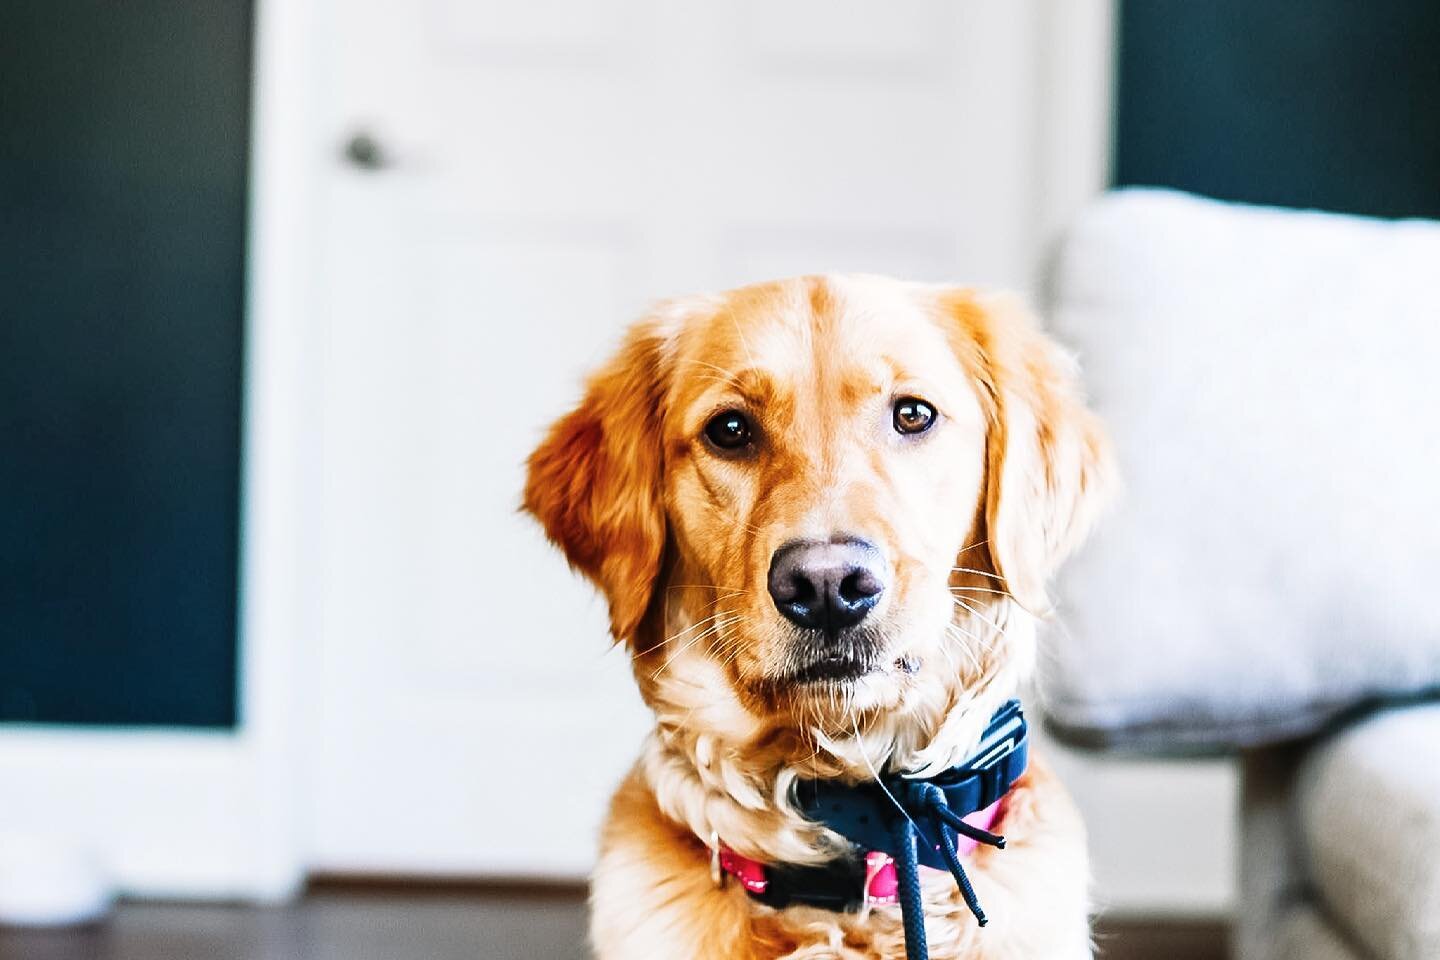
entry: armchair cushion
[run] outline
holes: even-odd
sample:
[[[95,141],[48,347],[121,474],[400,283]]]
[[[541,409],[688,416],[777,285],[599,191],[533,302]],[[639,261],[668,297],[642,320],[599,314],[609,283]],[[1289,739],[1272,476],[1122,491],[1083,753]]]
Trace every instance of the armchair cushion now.
[[[1051,728],[1070,743],[1156,752],[1218,752],[1305,735],[1361,702],[1429,694],[1440,688],[1440,244],[1440,223],[1398,222],[1223,204],[1165,191],[1133,189],[1106,196],[1083,217],[1064,243],[1051,283],[1053,327],[1078,351],[1095,405],[1113,432],[1127,489],[1060,587],[1060,628],[1048,638],[1045,684]]]
[[[1363,945],[1366,954],[1379,960],[1423,960],[1440,956],[1440,795],[1440,704],[1389,710],[1338,733],[1309,752],[1298,774],[1294,812],[1305,871],[1322,909],[1351,941]]]

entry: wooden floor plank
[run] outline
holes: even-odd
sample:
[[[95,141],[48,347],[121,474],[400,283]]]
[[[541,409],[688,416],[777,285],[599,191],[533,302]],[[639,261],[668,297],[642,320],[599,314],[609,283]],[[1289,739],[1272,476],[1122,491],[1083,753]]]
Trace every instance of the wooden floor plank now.
[[[467,886],[423,887],[384,883],[319,886],[291,906],[264,908],[238,906],[123,903],[103,925],[71,931],[0,930],[0,960],[482,960],[585,960],[583,891],[572,888]],[[1110,918],[1097,925],[1098,955],[1106,960],[1226,960],[1226,926],[1218,921],[1183,921]]]

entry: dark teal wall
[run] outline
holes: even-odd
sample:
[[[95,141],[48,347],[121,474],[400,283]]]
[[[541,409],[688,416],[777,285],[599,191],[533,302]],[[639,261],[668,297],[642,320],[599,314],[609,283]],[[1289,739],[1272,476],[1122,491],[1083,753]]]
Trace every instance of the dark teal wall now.
[[[0,6],[0,721],[227,726],[236,718],[236,622],[246,189],[252,14],[250,2],[201,0],[6,0]]]
[[[1173,186],[1221,198],[1387,216],[1440,216],[1440,3],[1435,0],[1122,0],[1116,157],[1116,183]]]

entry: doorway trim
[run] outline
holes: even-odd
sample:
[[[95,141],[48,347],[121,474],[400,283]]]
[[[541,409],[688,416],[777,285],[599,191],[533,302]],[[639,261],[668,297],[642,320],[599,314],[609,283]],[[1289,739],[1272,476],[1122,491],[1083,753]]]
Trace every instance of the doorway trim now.
[[[313,612],[321,578],[307,555],[318,539],[307,527],[320,482],[318,416],[319,352],[311,300],[316,165],[324,159],[314,112],[320,70],[313,49],[315,7],[311,3],[256,0],[255,9],[247,260],[238,642],[239,716],[234,730],[215,731],[22,725],[0,731],[0,822],[7,833],[53,839],[94,856],[121,894],[276,901],[295,895],[304,879],[304,832],[299,820],[303,718],[299,693],[316,628]]]

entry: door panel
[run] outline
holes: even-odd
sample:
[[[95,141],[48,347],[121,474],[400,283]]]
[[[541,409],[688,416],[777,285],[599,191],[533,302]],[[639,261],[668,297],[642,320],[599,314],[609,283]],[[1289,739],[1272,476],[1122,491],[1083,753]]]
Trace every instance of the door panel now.
[[[1030,3],[861,2],[663,3],[642,0],[387,4],[332,3],[327,122],[337,145],[362,128],[380,140],[387,162],[377,171],[334,163],[324,195],[326,263],[321,280],[326,331],[324,622],[319,734],[313,747],[313,863],[321,869],[577,875],[587,868],[605,799],[634,756],[647,724],[622,651],[608,649],[603,605],[517,511],[524,459],[550,421],[578,399],[580,382],[650,299],[797,272],[864,269],[917,278],[1024,285],[1030,274],[1035,200],[1015,171],[1033,164],[1034,12]]]

